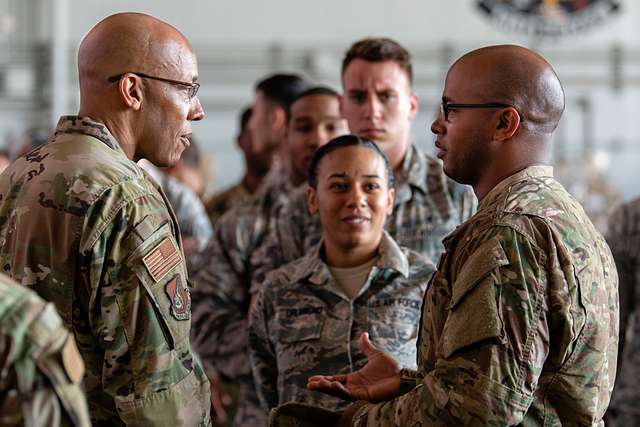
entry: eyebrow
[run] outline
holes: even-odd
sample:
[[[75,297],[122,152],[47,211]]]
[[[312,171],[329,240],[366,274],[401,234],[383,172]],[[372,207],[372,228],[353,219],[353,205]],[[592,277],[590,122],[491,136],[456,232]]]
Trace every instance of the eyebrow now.
[[[345,178],[349,176],[344,172],[343,173],[339,173],[333,174],[328,177],[329,179],[334,178]],[[366,174],[362,176],[365,178],[376,179],[382,179],[381,177],[376,174]]]
[[[321,120],[342,120],[342,116],[324,115],[321,118]],[[310,121],[314,120],[309,116],[306,116],[302,115],[304,116],[295,117],[294,120],[295,122],[302,121]]]

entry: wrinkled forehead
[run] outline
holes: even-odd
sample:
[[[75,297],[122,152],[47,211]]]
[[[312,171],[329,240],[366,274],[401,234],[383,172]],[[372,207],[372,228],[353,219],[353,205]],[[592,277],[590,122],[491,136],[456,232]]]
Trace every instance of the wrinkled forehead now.
[[[177,79],[191,82],[197,80],[198,76],[198,65],[196,55],[191,45],[183,38],[165,40],[150,56],[150,68],[162,75],[173,76]]]
[[[350,63],[345,70],[342,77],[343,85],[345,92],[353,89],[382,88],[405,88],[410,89],[410,84],[407,72],[395,61],[370,62],[357,58]]]

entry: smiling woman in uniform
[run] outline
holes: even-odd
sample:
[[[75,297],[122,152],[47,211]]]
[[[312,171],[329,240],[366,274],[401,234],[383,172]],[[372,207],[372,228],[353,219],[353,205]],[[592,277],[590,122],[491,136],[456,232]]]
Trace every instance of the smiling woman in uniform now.
[[[303,402],[337,410],[344,409],[348,402],[317,392],[306,390],[308,376],[325,372],[349,373],[358,369],[366,362],[366,354],[375,350],[372,345],[390,353],[405,367],[415,367],[417,330],[422,298],[434,266],[425,256],[399,246],[384,230],[385,219],[392,212],[394,195],[392,170],[388,159],[375,143],[354,135],[345,135],[335,139],[316,151],[310,163],[308,178],[308,202],[310,213],[319,215],[323,231],[322,240],[305,256],[274,271],[267,277],[251,315],[250,344],[253,371],[259,395],[266,410],[288,402]]]

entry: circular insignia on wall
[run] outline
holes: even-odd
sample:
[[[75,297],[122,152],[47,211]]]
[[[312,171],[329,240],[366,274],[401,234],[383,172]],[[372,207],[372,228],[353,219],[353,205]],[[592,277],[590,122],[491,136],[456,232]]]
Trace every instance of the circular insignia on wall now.
[[[621,3],[617,0],[477,0],[478,9],[503,28],[533,36],[541,37],[556,38],[566,35],[584,31],[597,25],[619,12]]]

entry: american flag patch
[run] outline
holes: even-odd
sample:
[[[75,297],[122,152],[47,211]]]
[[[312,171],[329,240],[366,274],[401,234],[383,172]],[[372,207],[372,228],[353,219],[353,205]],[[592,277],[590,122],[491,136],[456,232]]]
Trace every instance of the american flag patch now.
[[[154,282],[158,282],[181,261],[180,253],[176,245],[170,237],[165,237],[152,251],[143,257],[143,262],[154,281]]]

